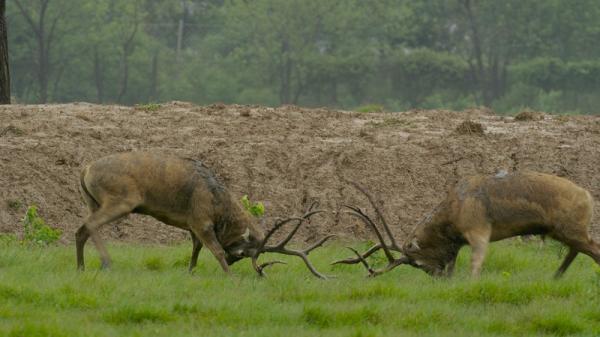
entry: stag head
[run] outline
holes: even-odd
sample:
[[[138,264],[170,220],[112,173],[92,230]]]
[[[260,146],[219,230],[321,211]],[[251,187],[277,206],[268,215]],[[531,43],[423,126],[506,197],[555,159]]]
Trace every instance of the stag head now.
[[[419,232],[414,231],[408,235],[407,240],[402,246],[398,245],[392,234],[388,223],[372,195],[363,187],[356,182],[344,180],[365,195],[374,209],[381,226],[384,230],[385,236],[379,228],[375,221],[359,208],[354,206],[344,205],[348,210],[346,213],[359,219],[374,231],[377,237],[379,242],[371,247],[365,252],[361,254],[353,248],[347,247],[357,256],[354,258],[349,258],[333,262],[332,264],[354,264],[361,263],[367,270],[371,277],[377,276],[387,272],[403,264],[407,264],[422,270],[433,276],[441,275],[446,267],[446,263],[439,263],[443,260],[437,257],[438,253],[443,254],[437,245],[431,245],[427,242],[419,243]],[[388,261],[388,265],[380,269],[373,269],[366,260],[370,255],[382,249]],[[392,252],[396,252],[401,254],[400,258],[395,257]]]

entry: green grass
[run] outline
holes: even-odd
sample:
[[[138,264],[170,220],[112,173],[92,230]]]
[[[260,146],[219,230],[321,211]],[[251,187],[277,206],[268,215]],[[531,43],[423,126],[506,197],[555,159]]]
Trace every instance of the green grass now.
[[[271,267],[266,278],[256,276],[248,261],[243,260],[234,265],[232,275],[224,275],[211,255],[203,249],[195,274],[186,273],[192,243],[168,247],[116,244],[108,246],[114,262],[111,270],[100,272],[98,257],[90,243],[86,252],[87,270],[81,274],[75,270],[75,248],[70,246],[31,247],[8,241],[0,243],[0,336],[296,336],[567,336],[571,335],[600,336],[600,269],[587,256],[579,256],[561,281],[554,281],[551,276],[560,263],[559,249],[552,243],[540,248],[537,243],[508,242],[492,244],[480,281],[468,278],[469,249],[462,249],[455,278],[437,280],[406,265],[376,279],[367,279],[361,266],[329,266],[330,260],[347,256],[347,250],[337,245],[316,251],[312,259],[319,270],[336,278],[324,281],[312,278],[299,259],[284,258],[290,264]]]

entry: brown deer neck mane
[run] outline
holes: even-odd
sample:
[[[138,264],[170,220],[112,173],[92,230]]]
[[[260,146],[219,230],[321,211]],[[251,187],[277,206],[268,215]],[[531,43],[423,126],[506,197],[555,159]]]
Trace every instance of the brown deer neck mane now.
[[[412,251],[414,255],[422,255],[435,260],[445,263],[459,251],[462,246],[466,244],[466,241],[462,235],[449,220],[448,213],[448,203],[444,201],[437,206],[415,227],[408,243],[409,251]]]
[[[196,172],[204,182],[212,195],[212,203],[215,211],[213,221],[213,223],[218,240],[224,247],[238,240],[249,230],[254,233],[255,226],[247,212],[241,208],[237,200],[235,200],[223,183],[221,183],[214,173],[201,161],[188,158],[184,158],[193,162]]]

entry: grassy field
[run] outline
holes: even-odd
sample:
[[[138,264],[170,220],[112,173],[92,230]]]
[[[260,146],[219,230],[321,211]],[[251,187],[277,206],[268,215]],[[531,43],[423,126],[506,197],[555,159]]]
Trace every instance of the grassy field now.
[[[590,258],[580,255],[562,280],[554,281],[551,277],[564,253],[557,244],[549,243],[540,248],[538,243],[511,242],[492,244],[480,281],[473,281],[468,278],[469,249],[461,250],[456,277],[450,280],[435,280],[415,269],[403,267],[376,279],[365,279],[365,271],[358,266],[328,266],[329,261],[348,254],[340,245],[316,251],[313,261],[320,270],[337,278],[324,281],[313,278],[298,259],[288,259],[290,265],[274,266],[265,279],[257,278],[248,261],[243,260],[234,265],[232,276],[226,276],[220,271],[214,258],[203,250],[195,275],[186,272],[191,244],[166,247],[114,244],[109,247],[115,264],[110,271],[98,271],[99,261],[91,243],[86,253],[88,268],[84,273],[75,272],[75,246],[61,246],[41,248],[22,246],[18,244],[0,244],[0,336],[353,336],[491,336],[514,335],[564,336],[571,335],[600,336],[600,271]]]

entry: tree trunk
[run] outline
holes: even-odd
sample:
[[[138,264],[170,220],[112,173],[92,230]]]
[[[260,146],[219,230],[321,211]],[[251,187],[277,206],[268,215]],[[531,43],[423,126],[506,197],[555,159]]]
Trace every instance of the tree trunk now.
[[[122,77],[121,84],[117,100],[118,103],[123,103],[122,100],[125,95],[127,91],[128,83],[128,75],[129,69],[127,48],[125,46],[124,49],[124,53],[122,56],[122,62],[121,60],[122,66]]]
[[[129,69],[129,57],[133,50],[133,44],[137,31],[139,22],[137,20],[137,13],[136,11],[134,21],[135,19],[134,27],[132,31],[127,40],[123,43],[122,48],[122,73],[123,71],[121,86],[117,99],[117,102],[122,103],[123,98],[127,92],[128,87]]]
[[[185,21],[184,23],[185,15],[185,4],[183,0],[182,3],[182,15],[178,23],[177,35],[176,48],[176,54],[175,58],[176,62],[180,62],[180,57],[182,46],[184,27]]]
[[[7,29],[6,21],[5,16],[6,0],[0,0],[0,104],[10,104],[10,100],[11,96],[10,91],[10,78],[8,56]]]
[[[104,80],[101,62],[99,55],[98,48],[96,45],[94,48],[94,76],[96,88],[97,96],[97,103],[104,103],[104,95],[103,80]]]
[[[292,66],[292,62],[289,55],[289,46],[288,41],[283,40],[281,49],[280,84],[280,104],[289,104],[291,100],[291,82]]]
[[[481,40],[474,12],[472,7],[471,0],[464,0],[463,2],[472,35],[473,51],[472,57],[475,59],[475,65],[471,67],[472,75],[476,82],[482,96],[484,105],[489,106],[491,103],[488,93],[485,68],[483,60],[483,53]]]
[[[151,72],[150,87],[149,97],[149,101],[155,101],[157,100],[158,92],[158,88],[157,90],[158,84],[158,51],[155,51],[152,58]]]

